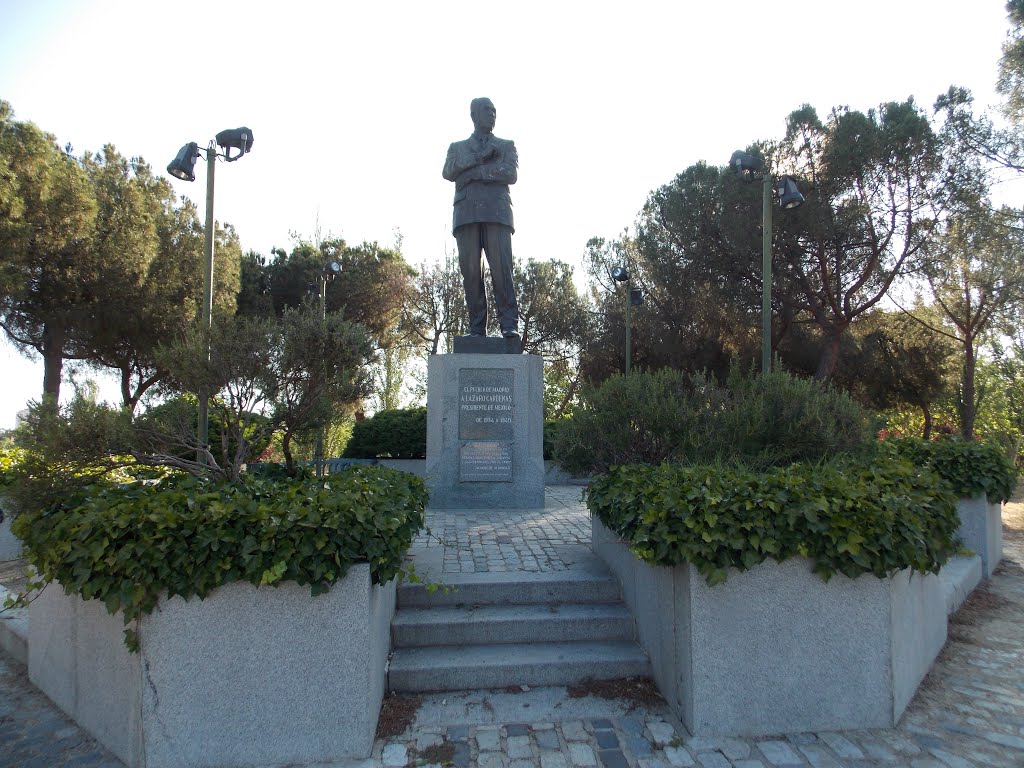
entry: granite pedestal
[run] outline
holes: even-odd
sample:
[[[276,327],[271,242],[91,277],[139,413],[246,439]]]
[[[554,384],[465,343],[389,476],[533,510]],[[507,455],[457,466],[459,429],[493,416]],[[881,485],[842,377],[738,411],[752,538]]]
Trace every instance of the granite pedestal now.
[[[430,494],[430,507],[437,509],[502,508],[540,508],[544,506],[543,415],[543,360],[532,354],[463,354],[433,355],[428,361],[428,417],[426,479]]]

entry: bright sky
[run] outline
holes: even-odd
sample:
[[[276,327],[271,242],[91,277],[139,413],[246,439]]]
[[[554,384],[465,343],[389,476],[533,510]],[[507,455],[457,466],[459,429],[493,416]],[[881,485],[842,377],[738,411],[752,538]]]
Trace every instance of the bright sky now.
[[[632,2],[325,2],[249,3],[184,0],[158,3],[114,0],[0,0],[0,97],[12,103],[17,119],[33,121],[79,152],[112,143],[126,156],[142,156],[160,172],[186,141],[208,142],[221,129],[248,126],[254,135],[253,153],[216,171],[216,218],[236,225],[244,247],[268,254],[271,246],[289,247],[291,231],[310,238],[314,231],[391,245],[400,228],[405,258],[415,264],[437,260],[454,247],[450,234],[452,186],[440,174],[448,143],[470,135],[469,101],[487,95],[497,107],[496,135],[515,140],[520,160],[519,181],[512,190],[517,230],[512,243],[518,258],[562,259],[578,265],[590,236],[614,237],[633,222],[648,193],[700,159],[724,165],[734,149],[783,133],[785,116],[806,101],[824,116],[836,104],[862,110],[913,95],[926,108],[953,83],[970,88],[982,104],[992,103],[1000,48],[1007,29],[1003,0],[862,0],[856,4],[827,0],[728,0],[720,3]],[[42,391],[42,365],[25,359],[4,342],[0,347],[0,429],[13,426],[15,413]],[[196,183],[173,182],[203,210],[206,170],[198,163]]]

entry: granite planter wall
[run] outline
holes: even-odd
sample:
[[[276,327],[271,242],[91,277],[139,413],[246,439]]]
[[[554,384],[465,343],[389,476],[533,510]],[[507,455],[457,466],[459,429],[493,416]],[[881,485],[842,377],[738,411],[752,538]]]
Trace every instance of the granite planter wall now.
[[[279,766],[328,762],[370,755],[383,692],[396,585],[372,586],[368,564],[358,564],[326,594],[311,598],[309,588],[292,583],[258,589],[247,583],[233,583],[217,589],[204,600],[165,599],[139,622],[140,653],[130,653],[122,642],[123,622],[120,614],[110,615],[99,601],[65,595],[57,583],[49,585],[29,607],[29,675],[33,683],[131,768]]]
[[[11,533],[11,526],[14,516],[6,497],[0,494],[0,509],[3,515],[3,520],[0,524],[0,561],[16,559],[21,558],[22,548],[21,541]]]
[[[711,587],[691,564],[671,568],[651,566],[635,558],[626,545],[595,518],[593,522],[593,549],[621,580],[624,598],[635,616],[640,644],[649,655],[656,684],[691,734],[753,736],[790,732],[894,726],[946,640],[946,603],[937,576],[902,571],[887,580],[868,575],[855,579],[837,576],[826,583],[813,573],[809,560],[798,558],[779,563],[770,560],[744,572],[730,570],[727,582]]]
[[[984,578],[989,578],[1002,558],[1002,522],[1001,518],[1002,506],[1000,502],[990,503],[983,493],[973,497],[960,499],[957,508],[961,523],[957,533],[966,548],[972,550],[981,557]]]

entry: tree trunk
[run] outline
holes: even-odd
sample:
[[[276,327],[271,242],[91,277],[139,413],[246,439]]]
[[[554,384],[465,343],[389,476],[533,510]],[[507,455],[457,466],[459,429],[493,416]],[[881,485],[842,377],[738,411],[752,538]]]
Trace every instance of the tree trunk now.
[[[43,384],[43,404],[52,403],[53,410],[56,410],[59,400],[63,363],[63,349],[65,338],[64,327],[51,323],[44,324],[43,337],[44,379]]]
[[[292,436],[290,431],[285,431],[282,440],[282,452],[284,456],[286,465],[286,471],[289,476],[294,476],[294,472],[295,468],[294,461],[291,451],[291,438]]]
[[[964,361],[962,375],[960,403],[958,409],[960,418],[961,436],[964,440],[973,440],[977,406],[976,399],[975,378],[976,360],[972,337],[968,336],[964,342]]]
[[[566,392],[554,414],[554,418],[558,419],[562,418],[563,413],[575,394],[579,383],[579,374],[577,374],[571,381],[566,390]]]
[[[825,339],[825,345],[820,358],[818,367],[814,378],[819,381],[825,381],[831,378],[838,364],[841,338],[842,331],[832,331]]]
[[[933,424],[933,417],[929,405],[925,404],[920,406],[923,414],[924,422],[922,437],[925,440],[930,440]]]

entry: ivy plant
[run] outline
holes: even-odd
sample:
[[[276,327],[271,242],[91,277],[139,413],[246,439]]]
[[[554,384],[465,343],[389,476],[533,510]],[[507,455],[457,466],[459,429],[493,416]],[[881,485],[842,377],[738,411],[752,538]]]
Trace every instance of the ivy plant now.
[[[957,438],[930,441],[914,438],[889,438],[882,443],[885,449],[893,455],[904,457],[919,465],[928,466],[944,479],[958,496],[967,497],[984,494],[990,502],[996,503],[1009,500],[1016,484],[1017,472],[1013,463],[1001,448],[993,443],[978,441],[967,441]]]
[[[134,483],[118,487],[99,487],[44,511],[28,512],[15,519],[14,532],[23,540],[27,558],[45,583],[56,579],[67,593],[102,600],[110,614],[121,611],[126,627],[125,638],[129,648],[138,649],[135,622],[166,597],[203,598],[217,587],[240,580],[261,586],[291,581],[310,586],[312,595],[324,593],[356,563],[368,562],[373,583],[385,584],[399,573],[410,542],[423,525],[427,493],[423,480],[407,473],[376,466],[358,466],[325,478],[273,479],[245,476],[236,484],[186,476],[170,477],[156,484]]]
[[[619,466],[594,481],[587,490],[587,503],[594,516],[626,541],[639,559],[654,565],[673,566],[689,562],[713,585],[725,581],[729,568],[747,570],[769,558],[780,561],[799,555],[812,560],[815,572],[826,580],[838,572],[852,578],[869,573],[881,578],[903,568],[935,573],[955,551],[954,537],[959,524],[955,496],[935,473],[898,459],[881,457],[871,460],[845,460],[822,464],[797,464],[761,472],[739,467],[712,466],[638,465]]]

